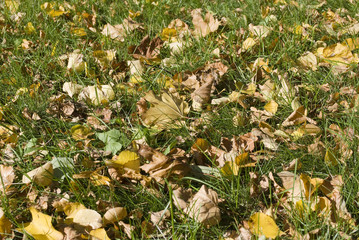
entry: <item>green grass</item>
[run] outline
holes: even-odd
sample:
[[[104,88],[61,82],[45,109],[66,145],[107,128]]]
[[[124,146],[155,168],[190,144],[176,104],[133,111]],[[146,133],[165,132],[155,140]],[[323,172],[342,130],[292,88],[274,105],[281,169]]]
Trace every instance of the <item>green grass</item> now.
[[[164,221],[164,227],[154,227],[152,239],[222,239],[230,231],[239,231],[254,213],[271,209],[276,223],[286,234],[278,238],[293,239],[288,226],[303,236],[307,234],[312,239],[344,239],[344,234],[358,239],[359,199],[358,135],[359,123],[358,105],[349,111],[339,104],[345,100],[350,106],[353,94],[338,94],[338,110],[330,111],[330,99],[344,87],[355,89],[355,96],[359,98],[358,68],[356,63],[349,72],[337,74],[329,67],[320,67],[316,70],[303,71],[299,68],[297,60],[303,53],[316,50],[316,42],[322,41],[329,46],[357,35],[330,36],[324,28],[328,21],[323,14],[330,9],[334,12],[340,8],[348,10],[338,15],[346,20],[335,32],[350,24],[348,15],[355,19],[359,5],[355,2],[326,0],[325,4],[315,9],[317,16],[308,10],[323,1],[299,1],[295,4],[279,4],[274,1],[235,0],[217,1],[162,0],[156,1],[120,1],[106,0],[66,1],[72,7],[65,15],[53,18],[41,9],[42,1],[22,1],[17,11],[25,14],[16,22],[14,16],[4,3],[0,3],[1,15],[4,20],[0,22],[2,42],[0,46],[0,111],[3,110],[0,127],[12,128],[18,139],[6,141],[7,135],[0,132],[0,164],[14,167],[15,179],[9,194],[1,194],[1,204],[6,217],[11,221],[16,236],[21,237],[23,224],[31,221],[29,206],[37,206],[41,212],[51,216],[54,227],[58,230],[67,214],[55,211],[51,203],[66,196],[70,202],[79,202],[103,215],[107,208],[119,206],[126,208],[129,214],[123,221],[133,227],[131,239],[146,239],[143,226],[151,221],[151,213],[168,209],[172,216]],[[211,146],[226,150],[222,144],[224,138],[231,139],[260,129],[258,122],[250,121],[253,107],[263,111],[266,101],[251,95],[244,100],[250,107],[246,109],[236,102],[227,102],[220,106],[210,105],[202,112],[191,109],[180,127],[157,130],[144,124],[135,104],[151,90],[159,95],[168,89],[162,81],[165,77],[171,79],[177,74],[193,74],[200,78],[203,72],[194,72],[208,63],[219,61],[230,69],[216,81],[211,98],[227,97],[242,84],[244,89],[255,79],[257,93],[261,92],[259,87],[269,80],[276,85],[273,98],[279,105],[275,115],[264,121],[275,130],[297,130],[300,125],[283,127],[282,122],[294,111],[291,104],[294,97],[307,111],[307,116],[315,121],[321,132],[315,136],[277,138],[278,148],[275,152],[259,141],[255,142],[255,149],[250,152],[252,159],[262,152],[254,167],[241,168],[236,176],[224,176],[210,151],[204,151],[204,164],[215,172],[206,176],[190,173],[182,179],[171,178],[160,181],[153,180],[150,186],[145,187],[138,181],[128,179],[112,180],[110,186],[96,186],[88,179],[73,179],[73,174],[100,169],[98,173],[110,178],[105,161],[112,159],[112,154],[104,153],[105,144],[93,134],[85,140],[76,141],[71,135],[71,128],[77,124],[88,126],[86,119],[100,110],[111,109],[112,115],[108,122],[97,116],[105,130],[91,129],[98,133],[117,128],[129,141],[122,140],[123,149],[136,150],[134,141],[142,141],[165,155],[175,148],[183,149],[187,163],[195,167],[196,161],[192,147],[198,138],[204,138]],[[251,174],[256,173],[259,178],[273,174],[275,181],[282,187],[282,181],[276,174],[293,159],[297,159],[303,164],[295,173],[323,179],[341,174],[344,184],[340,193],[352,218],[353,225],[342,219],[332,226],[311,209],[302,213],[282,203],[284,196],[270,179],[268,189],[253,195],[250,190],[254,183]],[[175,19],[180,19],[193,29],[191,10],[202,7],[202,13],[211,12],[215,18],[227,22],[203,39],[188,35],[183,39],[188,45],[183,52],[172,55],[169,48],[163,47],[160,54],[161,59],[172,57],[175,64],[168,67],[154,62],[145,65],[141,83],[131,84],[128,66],[121,65],[123,77],[116,78],[112,68],[102,70],[92,55],[95,50],[116,50],[116,61],[120,63],[135,60],[129,52],[129,47],[139,45],[144,36],[157,37]],[[197,192],[203,184],[217,192],[222,220],[216,225],[206,228],[176,208],[171,199],[174,189],[179,186]],[[72,158],[75,164],[66,170],[66,177],[53,182],[50,186],[42,187],[33,183],[28,185],[22,183],[23,175],[55,158]],[[64,82],[74,82],[83,86],[100,85],[112,85],[116,97],[108,103],[97,106],[79,100],[78,96],[71,98],[62,90]],[[133,19],[143,28],[129,33],[122,43],[100,34],[105,24],[117,25],[127,18],[130,10],[141,14]],[[324,150],[345,147],[352,152],[342,163],[338,152],[339,165],[334,166],[326,164],[323,155],[309,152],[307,147],[317,141],[322,142]],[[251,36],[248,24],[268,26],[272,32],[249,51],[238,53],[244,40]],[[71,53],[77,49],[82,53],[89,73],[74,73],[67,70],[67,60],[61,65],[59,59],[62,55]],[[259,79],[248,68],[258,57],[269,61],[269,66],[273,71]],[[123,239],[130,238],[117,223],[104,228],[111,238]],[[297,92],[287,100],[280,94],[283,78]],[[180,86],[175,89],[191,107],[191,89]],[[82,13],[96,15],[95,33],[88,28]],[[292,32],[297,25],[310,24],[307,38]],[[88,35],[79,37],[70,32],[72,27],[83,27]],[[236,125],[232,119],[239,113],[246,118],[243,126]],[[68,117],[61,109],[71,102],[75,111]],[[35,28],[34,34],[25,34],[25,27],[30,21]],[[29,119],[24,115],[24,109],[39,116],[39,120]],[[30,49],[21,48],[23,38],[33,43]],[[40,196],[48,197],[47,207],[40,205]],[[50,97],[64,95],[62,101],[51,102]],[[340,130],[336,138],[332,130],[334,123]],[[55,9],[66,4],[62,1],[54,1]],[[329,84],[329,91],[319,89],[323,84]],[[215,57],[213,50],[220,49],[220,58]],[[269,10],[268,16],[261,16],[267,6]],[[30,193],[37,193],[35,200],[30,200]],[[135,218],[135,211],[141,212],[142,216]],[[197,124],[206,114],[210,117]],[[275,16],[277,21],[270,20],[269,15]],[[51,112],[49,108],[56,108],[60,111]],[[141,157],[141,166],[147,161]],[[73,180],[78,186],[72,189]],[[344,131],[352,131],[353,137]],[[325,196],[318,191],[319,198]],[[143,176],[150,176],[142,170]]]

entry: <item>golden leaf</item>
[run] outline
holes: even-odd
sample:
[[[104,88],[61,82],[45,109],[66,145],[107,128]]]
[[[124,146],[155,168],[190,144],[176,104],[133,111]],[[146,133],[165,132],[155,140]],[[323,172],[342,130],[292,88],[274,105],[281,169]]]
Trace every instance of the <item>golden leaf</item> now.
[[[29,209],[32,215],[32,221],[29,225],[24,228],[24,230],[28,233],[36,240],[62,240],[63,238],[63,234],[55,229],[52,225],[51,220],[51,216],[42,213],[37,210],[33,207],[30,207]]]
[[[5,237],[10,235],[11,233],[12,224],[11,223],[5,216],[5,214],[2,208],[0,208],[0,237],[4,237],[5,240]]]
[[[250,231],[254,234],[258,236],[264,235],[267,238],[271,238],[273,239],[281,235],[282,233],[277,225],[273,219],[273,218],[263,213],[259,212],[257,212],[250,217],[249,223]]]
[[[106,232],[104,228],[98,228],[100,229],[91,230],[89,234],[92,237],[91,240],[109,240],[110,238],[108,237]]]
[[[73,126],[70,131],[73,139],[79,141],[77,140],[82,140],[87,139],[87,137],[93,134],[93,133],[90,128],[77,124],[78,125]]]
[[[135,172],[139,172],[140,170],[140,159],[137,153],[127,150],[123,151],[117,156],[115,156],[111,159],[113,160],[106,161],[106,165],[108,165],[116,168],[122,170],[123,168],[127,168],[137,171]]]
[[[278,108],[278,102],[277,104],[274,100],[270,100],[264,107],[265,110],[273,114],[275,114],[277,112]]]

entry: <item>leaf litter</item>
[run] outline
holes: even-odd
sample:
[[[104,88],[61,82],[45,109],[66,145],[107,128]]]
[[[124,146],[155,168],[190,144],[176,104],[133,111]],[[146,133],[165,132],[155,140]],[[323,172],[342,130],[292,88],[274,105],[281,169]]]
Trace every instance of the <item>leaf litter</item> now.
[[[308,227],[313,219],[327,225],[331,235],[339,235],[343,238],[357,237],[358,212],[352,211],[359,194],[348,197],[349,182],[356,180],[355,173],[350,173],[358,148],[358,129],[345,123],[357,118],[359,88],[356,83],[359,41],[355,36],[359,31],[357,20],[350,15],[347,9],[330,9],[326,1],[308,7],[299,2],[275,1],[260,6],[259,22],[248,23],[246,12],[239,7],[231,11],[245,20],[238,25],[234,24],[233,19],[209,8],[180,8],[178,16],[172,15],[168,24],[152,28],[146,15],[147,8],[169,16],[170,6],[160,1],[136,1],[132,4],[124,3],[125,16],[118,21],[115,4],[109,4],[108,17],[101,16],[102,2],[97,7],[84,0],[84,8],[64,1],[42,3],[35,18],[29,19],[21,1],[7,0],[0,6],[6,13],[0,14],[0,26],[9,37],[3,38],[1,59],[3,64],[1,82],[5,88],[0,108],[1,191],[3,206],[0,210],[0,237],[12,238],[19,233],[38,239],[82,239],[169,238],[184,224],[198,225],[205,232],[218,228],[222,233],[219,239],[283,238],[314,239],[325,234],[320,228]],[[293,9],[305,9],[311,21],[294,23],[282,21],[279,13]],[[6,71],[16,65],[17,57],[24,61],[19,74],[27,74],[30,84],[22,84],[19,75],[9,76]],[[47,72],[40,72],[33,67],[32,56],[49,54],[51,60],[44,62]],[[157,199],[159,206],[143,201],[134,206],[135,198],[146,194]],[[45,22],[64,34],[64,39],[52,39]],[[296,53],[286,49],[285,33],[299,46]],[[127,194],[132,201],[118,203],[112,194]],[[109,199],[102,199],[101,191],[110,192]],[[317,81],[307,81],[310,76],[325,78]],[[246,1],[240,1],[239,6],[247,7]],[[236,183],[244,188],[232,190]],[[76,44],[68,43],[70,37]],[[43,53],[42,47],[50,53]],[[52,121],[58,125],[48,125]]]

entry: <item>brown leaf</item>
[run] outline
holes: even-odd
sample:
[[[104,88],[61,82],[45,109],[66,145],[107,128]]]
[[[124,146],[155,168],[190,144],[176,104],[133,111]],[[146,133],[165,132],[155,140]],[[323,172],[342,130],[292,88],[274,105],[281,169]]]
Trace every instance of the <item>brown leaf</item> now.
[[[191,13],[192,17],[192,21],[195,29],[194,30],[194,35],[204,37],[213,32],[217,31],[218,27],[219,29],[220,22],[216,19],[213,16],[210,12],[207,12],[204,19],[202,17],[201,13],[201,9],[197,8],[199,9],[193,9]]]
[[[134,58],[139,59],[154,60],[158,58],[160,51],[161,46],[162,48],[163,42],[160,37],[157,37],[151,40],[150,39],[148,35],[142,39],[140,45],[136,46],[130,46],[129,49],[129,53],[132,54]]]
[[[204,184],[200,189],[194,196],[187,207],[183,211],[191,217],[191,218],[204,225],[208,227],[215,225],[219,223],[221,219],[220,209],[218,207],[218,196],[216,192],[210,189],[209,190]]]
[[[174,190],[173,193],[173,201],[176,207],[181,210],[184,210],[187,206],[189,200],[192,196],[192,189],[185,189],[180,187],[180,188]]]
[[[152,212],[151,215],[151,222],[155,225],[160,226],[158,227],[163,227],[164,223],[164,220],[170,217],[170,211],[168,210],[163,210],[156,212]]]
[[[2,193],[6,193],[9,188],[13,182],[15,178],[15,173],[13,167],[11,166],[0,165],[0,169],[1,185],[0,190]]]
[[[192,101],[192,106],[195,111],[201,111],[210,100],[211,98],[211,91],[213,83],[213,79],[212,78],[208,78],[208,80],[201,86],[192,93],[191,96],[193,103]]]

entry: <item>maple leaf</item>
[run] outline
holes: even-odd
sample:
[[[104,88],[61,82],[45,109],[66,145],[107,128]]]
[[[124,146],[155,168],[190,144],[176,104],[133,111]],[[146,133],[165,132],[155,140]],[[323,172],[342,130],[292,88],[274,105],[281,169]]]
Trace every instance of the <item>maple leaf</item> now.
[[[37,210],[33,207],[30,207],[29,209],[31,213],[32,217],[32,221],[29,225],[24,228],[24,230],[28,233],[36,240],[62,240],[63,238],[63,234],[55,229],[52,225],[51,220],[51,216],[42,213]]]
[[[189,112],[188,103],[177,97],[167,92],[162,93],[160,96],[156,96],[152,90],[145,95],[144,99],[148,101],[152,105],[146,112],[141,115],[142,119],[146,125],[150,125],[150,126],[154,125],[160,129],[162,129],[170,126],[173,127],[180,127],[178,120],[186,116]]]

